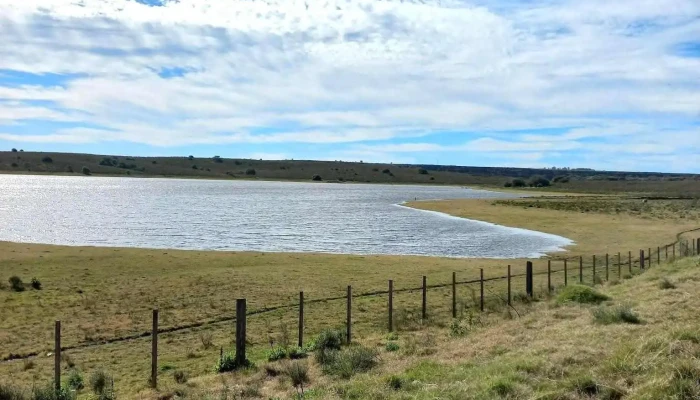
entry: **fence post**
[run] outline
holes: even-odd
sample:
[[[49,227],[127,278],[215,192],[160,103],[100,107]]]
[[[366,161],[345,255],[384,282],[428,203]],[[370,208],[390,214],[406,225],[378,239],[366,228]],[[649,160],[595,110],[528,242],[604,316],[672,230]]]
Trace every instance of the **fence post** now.
[[[696,241],[696,255],[699,254],[700,254],[700,238],[697,238]]]
[[[660,257],[660,247],[657,247],[657,265],[660,265],[661,264]]]
[[[352,322],[352,288],[349,284],[347,287],[347,344],[351,343],[352,331],[351,332]]]
[[[511,299],[512,299],[511,290],[511,265],[507,265],[507,301],[509,306],[512,304]]]
[[[246,299],[237,299],[236,304],[236,349],[235,360],[237,365],[245,365],[246,361]]]
[[[61,388],[61,325],[61,321],[56,320],[55,323],[54,364],[54,378],[55,390],[58,392]]]
[[[422,280],[422,322],[424,322],[427,318],[427,277],[423,275]]]
[[[582,283],[583,283],[583,258],[581,255],[579,258],[579,282]]]
[[[593,255],[592,260],[593,264],[592,273],[592,284],[595,285],[596,283],[596,257],[597,256]]]
[[[303,347],[304,325],[304,292],[300,290],[299,297],[299,307],[298,330],[298,347],[301,348]]]
[[[551,282],[551,260],[548,260],[547,282],[548,289],[548,293],[551,294],[552,289]]]
[[[673,247],[672,258],[675,259],[676,257],[676,243],[673,243]]]
[[[531,299],[533,296],[533,265],[531,261],[527,261],[526,266],[526,293]]]
[[[567,260],[565,257],[564,262],[564,285],[567,286],[568,286],[568,271],[567,264]]]
[[[630,250],[628,253],[628,262],[629,272],[631,275],[632,271],[632,254]]]
[[[155,308],[152,312],[152,352],[151,375],[151,388],[157,388],[158,360],[158,328],[159,310]]]
[[[609,281],[609,255],[610,254],[606,253],[606,259],[605,263],[606,267],[606,281]]]
[[[649,267],[649,269],[652,265],[652,253],[651,248],[648,248],[648,254],[647,252],[648,262],[647,267]]]
[[[640,271],[643,271],[645,268],[645,254],[644,250],[640,250]]]
[[[668,247],[670,246],[666,245],[665,246],[665,260],[668,260]]]
[[[452,277],[452,318],[456,318],[457,314],[456,303],[457,305],[456,286],[456,272],[453,272]]]
[[[621,254],[619,251],[617,255],[618,261],[618,280],[622,279],[621,278]]]
[[[388,312],[388,322],[389,332],[393,332],[393,280],[389,280],[389,291]]]
[[[480,311],[484,312],[484,282],[483,273],[483,269],[484,268],[480,269]]]

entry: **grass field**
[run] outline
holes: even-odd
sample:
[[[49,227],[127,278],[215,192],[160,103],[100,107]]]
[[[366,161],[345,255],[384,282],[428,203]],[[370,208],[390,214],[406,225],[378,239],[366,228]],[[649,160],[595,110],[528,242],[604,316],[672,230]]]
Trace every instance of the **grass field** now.
[[[185,371],[196,381],[200,375],[205,383],[210,374],[220,348],[232,348],[235,298],[247,297],[249,310],[296,303],[301,289],[308,299],[344,296],[347,284],[357,294],[386,289],[388,279],[394,279],[396,289],[419,287],[422,275],[427,275],[429,284],[450,282],[453,270],[460,280],[477,279],[479,268],[485,268],[485,278],[504,275],[506,264],[513,264],[513,274],[523,273],[525,260],[493,260],[410,257],[210,252],[72,247],[2,243],[0,247],[0,282],[6,282],[10,275],[20,276],[27,284],[33,277],[41,281],[43,290],[10,291],[6,283],[0,295],[0,358],[39,352],[37,357],[0,363],[0,379],[32,386],[50,381],[52,358],[45,355],[51,352],[54,319],[63,320],[63,346],[82,346],[65,352],[64,369],[73,365],[85,372],[106,369],[115,376],[117,393],[126,399],[147,392],[149,338],[138,338],[106,344],[99,343],[148,332],[152,308],[160,308],[162,329],[178,329],[161,335],[160,359],[164,392],[178,388],[172,377],[175,371]],[[559,234],[577,241],[566,255],[586,254],[589,265],[590,256],[673,243],[678,232],[698,228],[697,203],[685,202],[677,207],[648,201],[641,215],[636,214],[640,200],[619,200],[580,197],[526,199],[514,201],[460,201],[418,202],[414,206],[487,221]],[[271,344],[296,342],[296,306],[249,317],[250,357],[260,364]],[[354,299],[354,330],[357,338],[380,338],[386,326],[386,294]],[[326,328],[344,325],[345,305],[342,300],[307,304],[305,330],[308,338]],[[428,300],[432,326],[442,330],[450,324],[451,293],[449,288],[431,289]],[[396,293],[395,300],[397,325],[414,326],[420,303],[420,291]],[[488,283],[489,307],[500,310],[495,293],[503,293],[503,282]],[[460,289],[459,304],[473,309],[474,286]],[[534,261],[537,272],[546,269],[546,260]],[[523,283],[518,279],[514,291],[523,292]],[[576,268],[572,265],[570,280],[575,280]],[[544,291],[539,277],[538,291]],[[592,280],[588,269],[585,281]]]

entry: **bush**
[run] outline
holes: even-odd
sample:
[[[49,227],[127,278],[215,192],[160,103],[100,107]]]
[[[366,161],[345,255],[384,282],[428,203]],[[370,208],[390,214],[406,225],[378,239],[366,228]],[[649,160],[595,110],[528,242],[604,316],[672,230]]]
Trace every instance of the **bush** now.
[[[387,342],[385,346],[386,351],[391,352],[395,352],[399,350],[400,348],[399,344],[395,342]]]
[[[71,173],[75,172],[74,171],[72,167],[73,166],[68,165],[66,168],[66,172]]]
[[[570,180],[571,179],[567,176],[555,176],[553,180],[554,183],[568,183]]]
[[[99,163],[99,165],[104,166],[116,166],[117,164],[117,160],[113,158],[108,157],[104,157]]]
[[[101,399],[108,397],[111,390],[111,386],[113,385],[113,381],[111,377],[105,371],[99,370],[94,372],[90,377],[90,387],[94,394],[98,396]]]
[[[399,337],[397,333],[396,332],[392,332],[388,334],[387,333],[386,340],[390,341],[394,341],[399,339]]]
[[[350,378],[357,373],[366,372],[378,364],[378,354],[376,350],[361,346],[354,346],[340,351],[332,352],[333,356],[324,364],[323,369],[324,373],[337,376],[346,379]]]
[[[419,168],[418,170],[418,174],[425,175],[429,174],[427,170],[423,168]]]
[[[372,168],[373,173],[374,172],[378,172],[380,170],[377,168]]]
[[[312,180],[313,181],[322,181],[322,177],[319,175],[313,175]]]
[[[14,154],[15,152],[16,154],[17,150],[16,148],[12,148],[11,150]]]
[[[616,323],[640,324],[642,322],[637,315],[627,306],[617,306],[611,308],[601,307],[597,308],[592,311],[595,322],[606,325]]]
[[[190,161],[194,159],[194,156],[190,155],[188,156],[188,160],[190,160]]]
[[[84,379],[82,374],[76,369],[72,369],[68,376],[67,383],[68,388],[72,390],[77,391],[84,389]]]
[[[252,367],[253,364],[247,359],[246,359],[241,363],[236,360],[234,354],[230,353],[223,353],[217,362],[214,368],[214,372],[220,373],[229,372],[240,369]]]
[[[659,288],[663,290],[670,289],[675,289],[676,287],[676,285],[667,278],[663,277],[659,283]]]
[[[513,183],[511,182],[505,182],[504,187],[512,187],[513,185]]]
[[[387,383],[388,387],[394,390],[399,390],[403,387],[405,383],[404,381],[405,380],[400,377],[395,375],[392,375],[387,378]]]
[[[522,179],[518,178],[512,180],[512,186],[515,187],[524,187],[526,186],[526,182]]]
[[[546,187],[550,186],[550,181],[544,177],[542,176],[537,175],[532,177],[531,177],[529,181],[529,185],[532,187]]]
[[[187,373],[184,371],[178,370],[174,372],[173,377],[176,383],[180,384],[184,384],[187,383],[189,377]]]
[[[217,163],[223,163],[223,159],[219,156],[214,156],[213,159],[214,162]]]
[[[287,356],[291,359],[300,359],[308,357],[308,353],[306,348],[292,347],[294,348],[289,349],[288,352]]]
[[[267,360],[271,362],[276,361],[283,359],[287,357],[287,353],[285,349],[281,346],[277,346],[268,351],[267,356]]]
[[[304,362],[296,361],[290,363],[287,367],[285,372],[289,377],[294,387],[301,392],[302,396],[304,392],[304,384],[310,382],[308,371],[308,365]]]
[[[17,276],[13,276],[8,279],[10,286],[11,290],[12,290],[16,292],[21,292],[25,290],[25,286],[20,277]]]
[[[32,288],[36,290],[40,290],[42,289],[42,285],[40,281],[36,278],[32,278],[31,283]]]
[[[53,161],[51,157],[47,156],[46,156],[41,159],[41,161],[44,163],[52,163]]]
[[[82,174],[87,175],[91,175],[91,170],[87,167],[83,166],[81,170]]]
[[[343,331],[338,329],[325,329],[319,334],[315,340],[315,349],[318,350],[324,349],[325,350],[340,350],[342,345],[345,343],[345,335]]]
[[[0,400],[24,400],[25,396],[23,392],[18,388],[13,386],[5,385],[0,383]]]
[[[579,285],[572,285],[564,288],[557,297],[557,302],[561,304],[572,302],[584,304],[599,304],[604,301],[609,300],[609,297],[587,286]]]
[[[70,400],[74,399],[74,395],[66,388],[61,388],[57,391],[53,386],[53,383],[48,385],[39,387],[35,387],[32,391],[32,400]]]
[[[16,168],[18,167],[18,164],[13,162],[12,164],[11,162],[11,167]]]
[[[391,174],[391,173],[390,169],[386,168],[387,169],[383,169],[382,172],[382,173],[387,174]]]
[[[246,168],[245,174],[248,175],[252,176],[256,175],[256,170],[252,168],[248,168],[247,170]]]
[[[196,165],[192,165],[191,169],[192,168],[194,170],[198,170],[198,166]]]

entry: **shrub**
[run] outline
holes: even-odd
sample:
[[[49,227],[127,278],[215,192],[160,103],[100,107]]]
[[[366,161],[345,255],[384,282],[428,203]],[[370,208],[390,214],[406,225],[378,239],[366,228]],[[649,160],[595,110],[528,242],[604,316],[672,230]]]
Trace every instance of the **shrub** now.
[[[612,308],[598,307],[592,311],[595,322],[606,325],[610,324],[619,323],[639,324],[641,321],[637,315],[627,306],[617,306]]]
[[[180,370],[176,370],[173,375],[175,382],[179,384],[183,384],[187,383],[189,377],[187,373],[184,371]]]
[[[347,379],[358,373],[368,371],[378,364],[378,354],[376,350],[362,346],[354,346],[340,351],[333,352],[333,356],[323,367],[324,373],[337,376],[342,378]]]
[[[290,359],[300,359],[308,357],[308,353],[306,348],[294,347],[290,348],[287,355]]]
[[[663,290],[670,289],[675,289],[676,287],[676,285],[667,278],[663,277],[659,283],[659,288]]]
[[[391,174],[391,173],[390,169],[386,168],[382,170],[382,173],[387,174]]]
[[[74,396],[68,389],[63,387],[58,390],[55,389],[52,384],[44,386],[36,387],[32,390],[32,400],[72,400]]]
[[[98,396],[99,399],[104,400],[113,398],[113,380],[111,376],[104,371],[99,370],[92,373],[90,377],[90,387],[94,394]]]
[[[44,163],[52,163],[53,161],[51,157],[47,156],[46,156],[41,159],[41,161]]]
[[[322,349],[329,350],[340,350],[341,346],[345,343],[345,335],[343,331],[338,329],[325,329],[319,334],[315,340],[315,349],[318,350]]]
[[[152,164],[156,165],[154,164],[157,164],[157,161],[155,160],[153,160],[152,163]]]
[[[386,340],[390,341],[394,341],[399,339],[398,335],[396,332],[392,332],[388,334],[387,333]]]
[[[377,168],[372,168],[373,173],[374,172],[378,172],[380,170]]]
[[[399,344],[395,342],[387,342],[385,346],[386,351],[391,352],[395,352],[399,350],[400,348]]]
[[[16,148],[12,148],[11,150],[14,154],[15,152],[16,154],[17,150]]]
[[[505,185],[503,186],[508,188],[513,186],[513,183],[509,181],[510,182],[506,182],[503,184]]]
[[[72,390],[78,391],[84,389],[84,379],[82,374],[76,369],[72,369],[68,376],[67,383],[68,388]]]
[[[512,180],[512,186],[515,187],[524,187],[526,186],[526,182],[522,179],[518,178]]]
[[[246,168],[245,174],[248,175],[252,176],[256,175],[256,170],[252,168],[248,168],[247,170]]]
[[[276,361],[283,359],[287,357],[287,353],[285,349],[281,346],[277,346],[268,351],[267,356],[267,360],[271,362]]]
[[[532,177],[531,177],[528,183],[532,187],[546,187],[550,186],[550,181],[544,177],[542,176],[536,175]]]
[[[99,163],[99,165],[106,166],[113,166],[117,165],[117,160],[109,157],[104,157]]]
[[[25,286],[20,277],[17,276],[13,276],[8,279],[10,286],[11,290],[12,290],[16,292],[21,292],[25,290]]]
[[[214,372],[222,373],[236,370],[244,368],[248,368],[252,366],[252,363],[246,359],[242,363],[237,361],[234,354],[230,353],[223,353],[217,362],[214,368]]]
[[[223,163],[223,159],[219,156],[214,156],[213,159],[214,162],[217,163]]]
[[[32,278],[31,283],[32,288],[36,290],[40,290],[42,289],[42,285],[40,281],[36,278]]]
[[[194,159],[194,156],[190,155],[188,156],[188,160],[190,160],[190,161]]]
[[[68,165],[66,168],[66,172],[70,173],[74,173],[74,171],[72,167],[73,166]]]
[[[14,386],[5,385],[0,382],[0,400],[24,400],[25,396],[23,392],[18,388]]]
[[[512,394],[515,390],[515,386],[512,381],[504,379],[499,379],[492,383],[491,384],[489,390],[495,394],[499,396],[499,398],[505,398]]]
[[[18,164],[13,162],[12,164],[11,162],[11,167],[16,168],[18,167]]]
[[[191,169],[192,168],[194,170],[198,170],[198,166],[196,165],[192,165]]]
[[[209,332],[201,332],[199,336],[200,341],[204,350],[207,350],[213,347],[213,337],[211,333]]]
[[[554,176],[553,182],[558,183],[568,183],[570,180],[571,179],[567,176],[556,176],[555,178]]]
[[[557,301],[559,304],[572,302],[584,304],[599,304],[604,301],[609,300],[609,297],[596,291],[594,289],[587,286],[579,285],[572,285],[564,288],[557,297]]]
[[[400,390],[404,385],[404,379],[400,377],[395,375],[392,375],[387,378],[387,384],[391,389],[396,390]]]
[[[34,360],[26,359],[23,362],[23,370],[26,371],[34,368],[35,366]]]
[[[319,175],[313,175],[312,180],[313,181],[322,181],[322,177]]]
[[[419,168],[418,170],[418,174],[425,175],[429,174],[427,170],[423,168]]]
[[[304,362],[296,361],[290,363],[287,367],[285,372],[289,377],[293,385],[297,390],[301,392],[302,396],[304,392],[304,384],[310,382],[308,371],[308,365]]]
[[[87,175],[91,175],[91,171],[88,167],[84,166],[83,166],[81,170],[82,174]]]

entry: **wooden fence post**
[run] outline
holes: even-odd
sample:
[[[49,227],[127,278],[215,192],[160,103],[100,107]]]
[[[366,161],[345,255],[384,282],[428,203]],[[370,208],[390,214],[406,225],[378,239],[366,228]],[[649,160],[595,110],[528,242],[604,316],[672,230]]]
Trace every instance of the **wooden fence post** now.
[[[347,289],[347,330],[346,334],[347,338],[347,344],[351,343],[352,333],[352,287],[348,284]]]
[[[595,285],[596,283],[596,257],[597,256],[593,255],[592,260],[593,265],[592,270],[592,284]]]
[[[696,241],[696,255],[699,254],[700,254],[700,238],[697,238]]]
[[[643,271],[645,268],[645,254],[644,250],[640,250],[640,271]]]
[[[567,264],[567,260],[565,257],[564,262],[564,285],[567,286],[568,286],[568,271]]]
[[[61,388],[61,321],[56,320],[55,323],[55,328],[54,359],[54,378],[55,390],[58,392]]]
[[[236,364],[241,366],[246,364],[246,299],[237,299],[236,304],[236,349],[235,360]]]
[[[526,293],[528,297],[532,298],[533,296],[533,265],[531,261],[527,261],[526,264]]]
[[[657,247],[657,265],[660,265],[661,264],[660,253],[661,255],[660,251],[660,247]]]
[[[299,295],[299,306],[298,329],[298,347],[301,348],[303,347],[304,325],[304,292],[300,290]]]
[[[452,277],[452,317],[455,318],[457,317],[457,305],[456,284],[456,272],[453,272]]]
[[[484,312],[484,282],[483,273],[483,269],[484,268],[480,269],[480,311]]]
[[[548,293],[551,294],[552,289],[551,282],[551,260],[548,260],[547,282],[548,289]]]
[[[393,280],[389,280],[389,291],[388,312],[388,324],[389,332],[393,332]]]
[[[628,253],[628,262],[629,272],[631,275],[632,271],[632,254],[630,250]]]
[[[665,246],[665,260],[668,260],[668,247],[670,246],[666,245]]]
[[[511,282],[511,265],[507,265],[507,302],[509,306],[512,304]]]
[[[606,269],[606,281],[609,281],[609,255],[607,252],[606,255],[605,263]]]
[[[581,255],[579,258],[579,282],[582,283],[583,283],[583,258]]]
[[[676,257],[676,243],[673,243],[672,254],[672,258],[675,259]]]
[[[424,322],[427,318],[427,277],[423,275],[422,280],[422,322]]]
[[[621,278],[621,254],[619,251],[617,255],[618,261],[618,280],[622,279]]]
[[[158,324],[159,310],[155,308],[152,312],[152,351],[151,374],[151,388],[157,388],[158,362]]]
[[[648,265],[646,266],[651,267],[652,265],[652,253],[651,248],[648,248]]]

